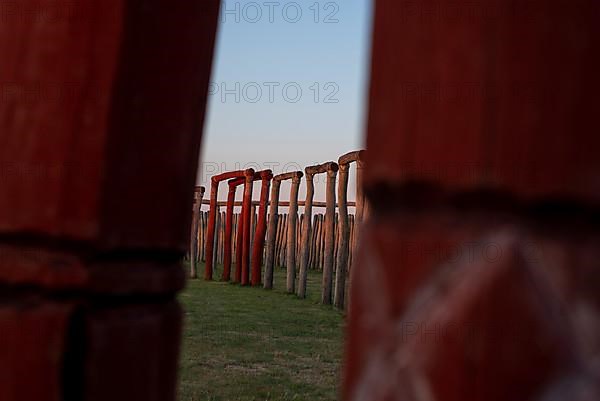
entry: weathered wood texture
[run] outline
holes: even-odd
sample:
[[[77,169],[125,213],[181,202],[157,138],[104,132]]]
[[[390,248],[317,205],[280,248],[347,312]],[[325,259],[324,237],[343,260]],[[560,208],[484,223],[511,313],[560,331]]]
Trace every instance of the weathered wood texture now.
[[[336,274],[334,298],[334,305],[338,308],[343,308],[344,306],[346,287],[346,274],[348,267],[348,263],[350,247],[350,234],[348,210],[346,205],[348,180],[349,165],[344,163],[340,163],[338,187],[339,216],[338,227],[338,249],[336,261]]]
[[[338,168],[337,164],[327,170],[326,199],[327,204],[325,217],[324,248],[324,254],[321,301],[324,304],[332,304],[332,290],[333,284],[334,264],[335,216],[335,210],[336,198],[335,194],[336,188],[336,180]]]

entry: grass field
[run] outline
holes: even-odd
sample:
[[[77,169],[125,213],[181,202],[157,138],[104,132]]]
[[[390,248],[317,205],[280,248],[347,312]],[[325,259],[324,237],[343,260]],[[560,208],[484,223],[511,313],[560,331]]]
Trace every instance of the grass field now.
[[[318,304],[321,273],[311,272],[308,281],[308,298],[303,300],[285,293],[285,271],[276,268],[274,290],[268,291],[258,288],[249,288],[227,283],[198,280],[189,281],[187,288],[179,297],[186,314],[180,373],[179,401],[188,401],[333,400],[337,398],[343,343],[343,328],[344,322],[342,314],[332,308]]]

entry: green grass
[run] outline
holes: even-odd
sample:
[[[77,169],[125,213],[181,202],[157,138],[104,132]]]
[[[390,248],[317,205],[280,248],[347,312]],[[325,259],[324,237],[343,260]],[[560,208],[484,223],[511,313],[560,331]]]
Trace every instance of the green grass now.
[[[318,304],[320,293],[321,273],[310,272],[307,287],[308,298],[303,300],[285,293],[285,270],[275,269],[274,290],[268,291],[261,288],[251,288],[227,283],[198,280],[189,281],[187,288],[179,298],[185,309],[185,324],[180,374],[179,401],[192,401],[333,400],[337,398],[343,343],[343,315],[331,307]],[[220,277],[219,271],[214,277]]]

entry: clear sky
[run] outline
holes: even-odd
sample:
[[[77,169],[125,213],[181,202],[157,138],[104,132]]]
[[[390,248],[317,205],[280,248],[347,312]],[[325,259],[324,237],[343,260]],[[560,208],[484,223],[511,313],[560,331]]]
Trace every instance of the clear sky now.
[[[248,168],[260,169],[271,168],[275,174],[302,169],[307,166],[337,159],[341,154],[362,148],[365,119],[370,43],[371,17],[371,0],[322,1],[240,1],[223,1],[211,84],[198,183],[209,188],[210,176],[226,171]],[[324,200],[324,179],[316,181],[315,200]],[[354,200],[354,176],[350,177],[349,199]],[[282,185],[282,199],[288,199],[289,186]],[[225,184],[221,184],[220,199],[226,194]],[[300,199],[304,198],[304,183],[300,189]],[[259,194],[255,186],[255,200]]]

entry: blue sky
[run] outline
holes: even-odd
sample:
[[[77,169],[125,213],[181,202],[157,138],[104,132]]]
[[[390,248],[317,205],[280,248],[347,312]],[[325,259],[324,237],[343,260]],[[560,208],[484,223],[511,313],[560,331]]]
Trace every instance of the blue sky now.
[[[343,2],[289,1],[241,1],[223,1],[218,34],[198,182],[208,187],[210,176],[224,171],[250,167],[257,169],[272,168],[275,174],[300,169],[306,166],[336,159],[342,154],[362,147],[365,118],[371,19],[371,2],[367,0],[347,0]],[[316,200],[323,199],[324,179],[316,182]],[[287,199],[289,186],[282,186],[282,199]],[[351,178],[350,199],[354,198],[353,176]],[[304,185],[300,185],[300,198],[304,199]],[[226,191],[223,184],[220,199]]]

